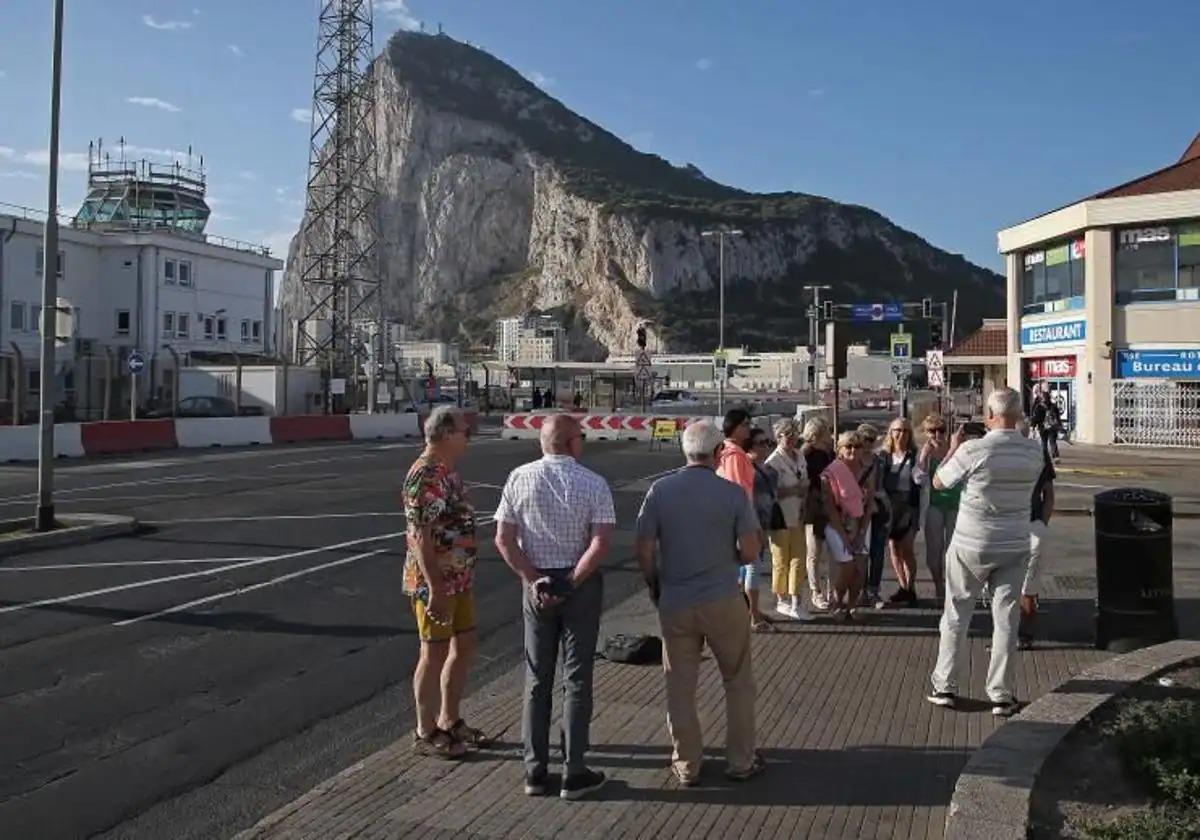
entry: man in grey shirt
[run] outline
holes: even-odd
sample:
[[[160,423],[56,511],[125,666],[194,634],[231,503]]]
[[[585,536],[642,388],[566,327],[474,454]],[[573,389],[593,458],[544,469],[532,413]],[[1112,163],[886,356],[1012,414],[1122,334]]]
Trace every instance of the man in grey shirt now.
[[[755,749],[755,687],[752,673],[748,610],[738,585],[737,568],[757,559],[763,542],[757,518],[744,489],[715,475],[715,458],[723,443],[721,431],[709,420],[689,424],[681,438],[688,466],[655,482],[645,497],[637,522],[637,557],[653,599],[658,607],[663,640],[669,729],[673,743],[672,770],[681,784],[691,786],[698,782],[703,749],[701,727],[696,705],[698,673],[704,644],[711,649],[723,679],[726,697],[728,778],[746,780],[764,770],[764,761]]]

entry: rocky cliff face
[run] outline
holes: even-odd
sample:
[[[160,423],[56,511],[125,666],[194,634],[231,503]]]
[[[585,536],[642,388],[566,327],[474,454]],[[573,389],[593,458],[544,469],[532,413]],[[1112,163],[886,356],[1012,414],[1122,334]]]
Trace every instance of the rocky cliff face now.
[[[693,350],[715,347],[718,250],[715,240],[700,237],[701,230],[724,225],[742,229],[745,236],[726,240],[727,344],[769,349],[807,342],[805,283],[831,283],[838,302],[945,298],[960,289],[959,326],[971,327],[984,314],[1002,312],[1003,284],[999,276],[939,250],[868,209],[801,194],[753,195],[713,182],[693,166],[678,167],[636,150],[550,98],[496,58],[447,37],[398,32],[374,66],[380,183],[379,252],[385,313],[433,337],[474,342],[490,340],[493,318],[534,310],[556,312],[572,325],[572,355],[588,359],[631,350],[637,325],[648,319],[663,348]],[[281,302],[292,318],[299,314],[299,271],[306,243],[298,234],[290,249]]]

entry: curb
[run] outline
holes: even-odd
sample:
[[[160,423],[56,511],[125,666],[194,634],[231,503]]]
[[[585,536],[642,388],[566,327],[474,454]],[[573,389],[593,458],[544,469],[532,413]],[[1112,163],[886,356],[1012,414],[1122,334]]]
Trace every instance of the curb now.
[[[1059,744],[1083,719],[1134,684],[1167,669],[1200,656],[1200,640],[1176,640],[1143,649],[1105,661],[1068,680],[1034,702],[1010,722],[997,729],[969,759],[957,781],[947,814],[945,840],[1024,840],[1028,835],[1032,791],[1044,765]]]
[[[0,558],[8,557],[39,550],[85,544],[113,536],[132,534],[138,527],[138,522],[133,517],[99,514],[63,514],[55,518],[66,527],[52,532],[35,533],[0,541]]]

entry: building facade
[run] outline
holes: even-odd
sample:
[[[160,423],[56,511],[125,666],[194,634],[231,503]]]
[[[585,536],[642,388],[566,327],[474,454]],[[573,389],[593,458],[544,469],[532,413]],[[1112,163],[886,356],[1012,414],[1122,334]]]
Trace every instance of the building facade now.
[[[1176,164],[998,233],[999,247],[1007,262],[1008,381],[1029,399],[1034,389],[1047,389],[1057,402],[1072,436],[1086,443],[1200,447],[1200,135]]]
[[[496,322],[496,355],[499,360],[505,362],[548,363],[569,360],[569,349],[566,331],[558,321],[550,316],[528,316],[501,319]]]

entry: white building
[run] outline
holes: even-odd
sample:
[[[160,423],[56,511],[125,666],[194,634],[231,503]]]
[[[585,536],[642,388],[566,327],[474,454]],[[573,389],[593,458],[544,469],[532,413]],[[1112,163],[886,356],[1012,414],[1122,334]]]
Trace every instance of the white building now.
[[[394,360],[400,364],[402,372],[412,375],[427,373],[426,362],[433,366],[435,376],[453,376],[460,357],[458,345],[437,341],[403,341],[393,345]]]
[[[565,361],[570,357],[566,331],[560,323],[550,316],[528,316],[497,320],[496,352],[498,360],[507,362],[546,363]]]
[[[76,219],[59,227],[58,286],[60,318],[56,381],[61,403],[83,420],[102,417],[106,398],[113,417],[129,411],[128,359],[136,348],[145,359],[145,371],[138,377],[139,405],[170,403],[177,391],[177,367],[207,359],[236,356],[252,361],[275,356],[274,275],[283,265],[264,248],[203,235],[207,215],[202,180],[172,183],[149,167],[126,166],[137,184],[117,182],[96,161],[89,179],[89,196]],[[30,211],[8,211],[0,204],[0,373],[6,405],[0,409],[9,418],[19,397],[25,417],[36,407],[42,379],[39,369],[44,222]]]

